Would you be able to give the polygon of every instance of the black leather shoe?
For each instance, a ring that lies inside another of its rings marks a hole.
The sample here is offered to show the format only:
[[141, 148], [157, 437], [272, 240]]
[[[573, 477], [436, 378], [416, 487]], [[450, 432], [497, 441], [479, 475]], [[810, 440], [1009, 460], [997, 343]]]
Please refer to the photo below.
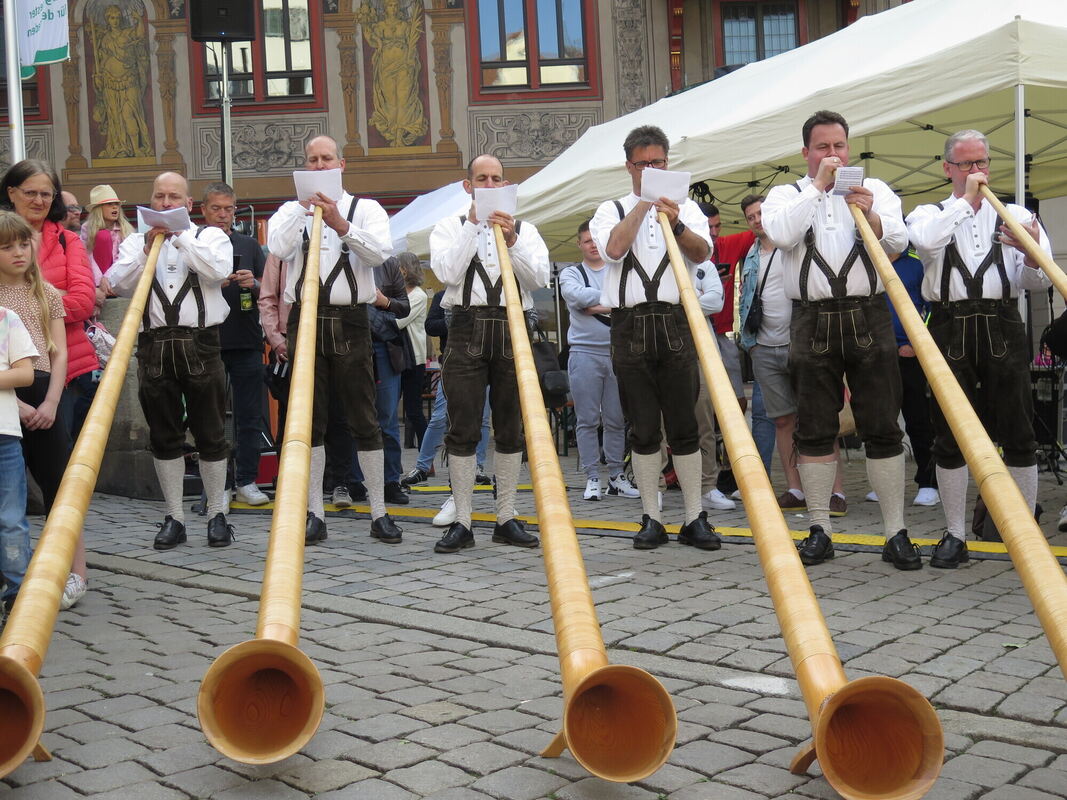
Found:
[[887, 541], [883, 549], [882, 556], [883, 561], [892, 563], [898, 570], [913, 570], [920, 569], [922, 565], [919, 548], [911, 542], [906, 530], [901, 530]]
[[391, 518], [387, 513], [371, 522], [370, 535], [386, 543], [399, 543], [402, 539], [402, 530]]
[[354, 502], [366, 502], [368, 499], [368, 495], [364, 482], [350, 482], [348, 486], [350, 497]]
[[678, 535], [678, 543], [689, 545], [705, 550], [717, 550], [721, 548], [721, 540], [715, 531], [714, 527], [707, 522], [707, 511], [702, 511], [696, 519], [682, 527]]
[[818, 565], [829, 559], [833, 559], [835, 554], [831, 539], [820, 525], [812, 525], [809, 530], [809, 536], [799, 543], [798, 550], [801, 562], [806, 566]]
[[668, 536], [663, 526], [659, 521], [652, 519], [648, 514], [642, 515], [642, 527], [633, 539], [633, 548], [638, 549], [647, 550], [656, 548], [662, 544], [666, 544], [669, 540]]
[[475, 480], [475, 485], [490, 485], [494, 483], [493, 479], [486, 474], [480, 471], [476, 473]]
[[513, 518], [502, 524], [496, 523], [492, 537], [492, 542], [508, 544], [520, 547], [534, 548], [539, 546], [539, 538], [526, 531], [521, 521]]
[[930, 561], [930, 566], [938, 568], [955, 569], [958, 565], [969, 561], [969, 554], [965, 541], [946, 533], [934, 548]]
[[454, 522], [448, 529], [444, 536], [435, 544], [434, 551], [438, 553], [455, 553], [462, 549], [474, 546], [474, 538], [472, 532], [465, 526], [458, 522]]
[[234, 530], [233, 526], [227, 523], [223, 513], [217, 513], [208, 523], [207, 539], [209, 547], [224, 547], [229, 546], [234, 539]]
[[309, 545], [318, 543], [327, 539], [327, 527], [325, 521], [318, 518], [312, 512], [308, 512], [307, 517], [305, 531], [305, 545]]
[[384, 487], [384, 499], [387, 504], [392, 505], [408, 505], [410, 501], [408, 494], [404, 490], [399, 482], [387, 482]]
[[171, 549], [180, 544], [185, 543], [187, 538], [184, 524], [177, 522], [172, 516], [167, 515], [162, 523], [153, 543], [154, 549], [161, 550], [166, 550]]

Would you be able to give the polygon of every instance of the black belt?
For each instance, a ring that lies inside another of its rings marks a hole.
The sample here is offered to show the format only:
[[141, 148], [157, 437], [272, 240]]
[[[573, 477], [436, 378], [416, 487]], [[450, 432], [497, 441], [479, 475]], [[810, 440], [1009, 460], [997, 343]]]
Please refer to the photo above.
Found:
[[942, 302], [932, 302], [931, 305], [933, 309], [954, 314], [969, 313], [995, 313], [1001, 309], [1010, 309], [1017, 308], [1017, 301], [1013, 299], [967, 299], [958, 301]]
[[840, 298], [832, 298], [805, 301], [796, 299], [792, 301], [794, 307], [814, 308], [817, 310], [826, 312], [851, 310], [866, 307], [873, 303], [886, 304], [884, 293], [879, 293], [874, 295], [862, 296], [851, 296]]

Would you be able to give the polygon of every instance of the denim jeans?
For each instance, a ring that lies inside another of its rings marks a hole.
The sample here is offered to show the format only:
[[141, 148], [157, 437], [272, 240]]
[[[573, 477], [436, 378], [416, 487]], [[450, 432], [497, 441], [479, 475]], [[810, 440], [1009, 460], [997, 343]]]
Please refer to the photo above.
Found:
[[[399, 482], [401, 475], [401, 445], [399, 437], [399, 426], [398, 407], [402, 375], [393, 369], [385, 343], [374, 342], [372, 346], [376, 368], [376, 408], [377, 420], [381, 433], [384, 451], [384, 479], [386, 483]], [[352, 467], [349, 479], [355, 482], [362, 482], [364, 477], [358, 462], [358, 451], [352, 448]]]
[[20, 438], [9, 435], [0, 435], [0, 570], [7, 584], [3, 591], [2, 599], [7, 600], [14, 597], [22, 583], [31, 555], [29, 528], [25, 512], [27, 496], [26, 474]]
[[[436, 452], [443, 440], [448, 420], [448, 405], [442, 382], [439, 381], [430, 420], [420, 445], [416, 468], [428, 473], [433, 465]], [[487, 452], [489, 425], [489, 406], [487, 397], [483, 410], [482, 424], [480, 437], [476, 450], [476, 461], [478, 466], [484, 466]]]
[[751, 422], [753, 439], [768, 476], [771, 472], [771, 463], [776, 443], [775, 428], [774, 422], [767, 416], [764, 404], [762, 388], [758, 381], [754, 381], [753, 386], [751, 408]]
[[262, 353], [258, 350], [246, 349], [222, 350], [221, 357], [230, 381], [235, 435], [235, 486], [245, 486], [255, 482], [258, 470], [263, 428], [263, 397], [264, 391]]

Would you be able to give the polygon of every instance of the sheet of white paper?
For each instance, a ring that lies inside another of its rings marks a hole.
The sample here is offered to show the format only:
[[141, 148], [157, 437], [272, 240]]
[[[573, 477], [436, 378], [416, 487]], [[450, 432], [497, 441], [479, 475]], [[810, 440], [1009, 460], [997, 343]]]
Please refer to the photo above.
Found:
[[835, 171], [833, 195], [848, 195], [854, 186], [861, 186], [864, 178], [864, 167], [842, 166]]
[[478, 220], [486, 220], [494, 211], [500, 211], [514, 217], [517, 210], [517, 183], [495, 188], [475, 188], [474, 192], [476, 213]]
[[317, 193], [321, 193], [335, 202], [341, 199], [343, 193], [341, 173], [342, 169], [323, 170], [294, 171], [293, 175], [298, 200], [303, 201], [312, 197]]
[[170, 231], [181, 232], [189, 229], [191, 224], [187, 208], [183, 206], [165, 211], [157, 211], [148, 207], [138, 206], [137, 209], [139, 217], [147, 227], [146, 230], [155, 227], [165, 228]]
[[691, 179], [691, 173], [686, 172], [663, 170], [648, 167], [641, 172], [641, 199], [650, 202], [656, 202], [661, 198], [665, 197], [679, 204], [687, 198]]

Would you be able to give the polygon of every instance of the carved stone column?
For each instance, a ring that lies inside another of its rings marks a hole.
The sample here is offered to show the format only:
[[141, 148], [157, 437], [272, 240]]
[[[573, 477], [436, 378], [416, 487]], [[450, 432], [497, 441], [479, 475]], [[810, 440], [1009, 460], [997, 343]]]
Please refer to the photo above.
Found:
[[458, 147], [454, 140], [454, 131], [452, 125], [452, 83], [453, 77], [451, 35], [452, 27], [463, 23], [463, 9], [445, 8], [443, 0], [434, 0], [434, 7], [425, 11], [431, 19], [431, 25], [434, 36], [432, 43], [434, 52], [434, 69], [441, 121], [440, 138], [436, 148], [438, 152], [458, 152]]
[[176, 62], [173, 44], [175, 33], [160, 31], [161, 25], [157, 25], [155, 39], [157, 46], [157, 64], [159, 72], [159, 88], [163, 108], [164, 126], [164, 151], [160, 160], [160, 164], [182, 166], [184, 162], [179, 151], [176, 130], [175, 102], [177, 85], [176, 70]]
[[81, 26], [72, 24], [69, 37], [69, 60], [62, 64], [62, 85], [67, 114], [67, 121], [69, 141], [69, 154], [66, 164], [66, 169], [84, 169], [89, 167], [80, 142], [80, 115], [82, 95], [82, 86], [80, 69], [81, 65], [79, 54], [79, 37]]
[[340, 40], [338, 46], [340, 65], [340, 76], [346, 123], [346, 142], [342, 149], [342, 154], [346, 159], [362, 157], [364, 154], [358, 124], [359, 47], [357, 42], [355, 24], [337, 27]]

